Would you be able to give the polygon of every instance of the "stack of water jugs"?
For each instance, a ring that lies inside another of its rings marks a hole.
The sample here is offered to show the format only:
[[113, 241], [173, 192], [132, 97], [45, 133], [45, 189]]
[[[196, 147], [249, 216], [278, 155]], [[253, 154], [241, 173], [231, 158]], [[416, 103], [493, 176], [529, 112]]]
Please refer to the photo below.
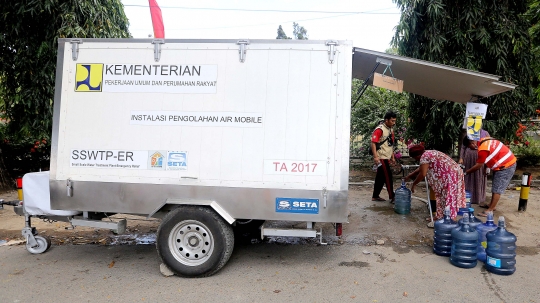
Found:
[[493, 223], [493, 212], [488, 212], [487, 220], [484, 224], [474, 216], [474, 208], [460, 209], [460, 213], [463, 213], [463, 217], [457, 223], [450, 218], [450, 210], [447, 206], [444, 213], [444, 218], [435, 222], [434, 227], [434, 243], [433, 250], [435, 254], [442, 256], [449, 256], [452, 264], [458, 267], [465, 268], [474, 268], [477, 264], [477, 260], [484, 262], [487, 270], [493, 273], [503, 275], [511, 275], [516, 271], [515, 264], [516, 236], [506, 230], [505, 220], [503, 216], [499, 217], [498, 226]]

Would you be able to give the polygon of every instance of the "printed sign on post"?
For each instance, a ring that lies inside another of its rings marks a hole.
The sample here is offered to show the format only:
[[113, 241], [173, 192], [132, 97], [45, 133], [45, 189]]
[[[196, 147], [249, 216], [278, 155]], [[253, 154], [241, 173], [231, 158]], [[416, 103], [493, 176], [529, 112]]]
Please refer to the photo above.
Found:
[[486, 118], [487, 108], [487, 104], [476, 103], [468, 102], [466, 105], [466, 110], [465, 117], [469, 117], [471, 116], [475, 117], [480, 116], [482, 120]]
[[482, 120], [481, 116], [479, 116], [473, 117], [471, 116], [467, 118], [467, 137], [471, 140], [479, 141], [481, 138], [480, 134], [482, 127]]
[[480, 134], [482, 127], [483, 122], [482, 119], [485, 119], [487, 111], [487, 104], [476, 103], [468, 102], [466, 105], [466, 112], [464, 120], [463, 128], [467, 130], [467, 136], [469, 139], [477, 141], [481, 139]]

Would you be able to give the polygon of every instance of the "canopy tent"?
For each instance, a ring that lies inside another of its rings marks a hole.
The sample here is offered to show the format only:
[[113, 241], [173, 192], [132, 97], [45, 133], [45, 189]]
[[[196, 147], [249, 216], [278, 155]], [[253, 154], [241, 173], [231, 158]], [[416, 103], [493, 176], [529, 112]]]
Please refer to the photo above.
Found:
[[[383, 63], [391, 60], [391, 70], [396, 78], [404, 81], [403, 86], [403, 90], [407, 92], [424, 96], [432, 99], [453, 101], [460, 103], [466, 103], [481, 98], [487, 97], [515, 89], [517, 86], [513, 84], [499, 81], [500, 76], [493, 75], [454, 67], [411, 58], [383, 53], [360, 48], [354, 48], [352, 77], [362, 80], [368, 79], [376, 65], [375, 73], [383, 73], [387, 65]], [[367, 84], [372, 85], [373, 79], [372, 75]], [[378, 61], [383, 61], [378, 66]], [[387, 71], [387, 76], [392, 74]]]

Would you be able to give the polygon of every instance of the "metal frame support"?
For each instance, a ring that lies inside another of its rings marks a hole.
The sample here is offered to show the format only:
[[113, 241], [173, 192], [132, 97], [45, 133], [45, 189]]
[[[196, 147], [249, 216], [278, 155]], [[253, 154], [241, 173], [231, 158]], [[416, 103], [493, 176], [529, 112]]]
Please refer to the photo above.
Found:
[[79, 52], [79, 44], [83, 44], [82, 39], [74, 38], [76, 39], [71, 39], [70, 41], [72, 48], [72, 59], [73, 61], [77, 61]]
[[239, 59], [240, 63], [244, 63], [245, 62], [246, 52], [246, 46], [250, 44], [249, 40], [238, 40], [236, 44], [239, 45]]
[[377, 69], [381, 62], [377, 62], [375, 66], [372, 70], [370, 74], [368, 76], [364, 81], [361, 87], [359, 88], [358, 93], [359, 94], [355, 102], [352, 106], [353, 109], [367, 88], [368, 84], [367, 84], [369, 80], [373, 75], [376, 69]]
[[37, 231], [36, 231], [35, 227], [31, 227], [31, 216], [25, 213], [25, 226], [22, 230], [22, 235], [25, 237], [27, 245], [31, 247], [34, 247], [38, 245], [37, 241], [36, 241], [34, 236], [37, 235]]
[[325, 45], [329, 47], [328, 51], [329, 61], [330, 64], [334, 64], [333, 63], [335, 59], [336, 50], [335, 47], [339, 45], [339, 43], [335, 41], [326, 41]]
[[322, 232], [323, 231], [322, 226], [319, 231], [320, 232], [318, 232], [315, 234], [319, 236], [319, 241], [321, 245], [327, 245], [328, 243], [323, 241], [323, 237]]
[[155, 62], [159, 62], [160, 61], [161, 53], [161, 44], [165, 44], [165, 40], [163, 39], [155, 39], [150, 43], [154, 44], [154, 58]]

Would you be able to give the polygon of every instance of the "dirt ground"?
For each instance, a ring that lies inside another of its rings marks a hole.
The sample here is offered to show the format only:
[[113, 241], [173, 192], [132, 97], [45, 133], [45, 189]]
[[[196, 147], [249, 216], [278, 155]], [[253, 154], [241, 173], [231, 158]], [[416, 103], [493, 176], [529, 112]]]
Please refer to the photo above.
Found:
[[[331, 244], [340, 244], [375, 245], [377, 240], [383, 240], [386, 246], [392, 246], [394, 250], [406, 252], [411, 250], [428, 251], [432, 245], [433, 229], [427, 228], [425, 220], [429, 215], [425, 201], [427, 194], [422, 182], [413, 197], [410, 215], [396, 215], [390, 202], [372, 202], [371, 198], [374, 176], [372, 171], [351, 171], [349, 193], [349, 223], [343, 225], [343, 235], [340, 239], [334, 236], [334, 230], [331, 224], [323, 224], [324, 240]], [[118, 214], [110, 218], [114, 219], [126, 218], [129, 223], [125, 235], [116, 235], [108, 230], [80, 227], [72, 228], [68, 222], [47, 222], [37, 219], [32, 219], [32, 225], [36, 227], [40, 235], [51, 237], [53, 245], [71, 245], [94, 244], [104, 245], [125, 244], [149, 244], [153, 243], [160, 220], [156, 219], [147, 220], [143, 217]], [[530, 192], [527, 212], [517, 212], [520, 192], [510, 188], [501, 198], [495, 214], [495, 221], [500, 215], [505, 217], [508, 230], [516, 234], [518, 238], [518, 254], [527, 255], [537, 254], [540, 250], [540, 183], [533, 182]], [[6, 206], [0, 212], [0, 245], [5, 241], [22, 239], [21, 230], [24, 225], [24, 218], [15, 214], [10, 206]], [[318, 240], [288, 239], [272, 238], [266, 241], [290, 243], [306, 241], [313, 242]], [[15, 191], [0, 192], [0, 198], [13, 201], [17, 196]], [[398, 187], [400, 183], [399, 176], [395, 182], [394, 188]], [[539, 176], [539, 172], [533, 172], [533, 180]], [[380, 197], [387, 197], [385, 188]], [[490, 185], [488, 185], [488, 202], [490, 198]], [[518, 171], [516, 177], [520, 177], [523, 171]], [[520, 181], [516, 180], [513, 184], [518, 186]], [[296, 225], [290, 222], [285, 224]]]

